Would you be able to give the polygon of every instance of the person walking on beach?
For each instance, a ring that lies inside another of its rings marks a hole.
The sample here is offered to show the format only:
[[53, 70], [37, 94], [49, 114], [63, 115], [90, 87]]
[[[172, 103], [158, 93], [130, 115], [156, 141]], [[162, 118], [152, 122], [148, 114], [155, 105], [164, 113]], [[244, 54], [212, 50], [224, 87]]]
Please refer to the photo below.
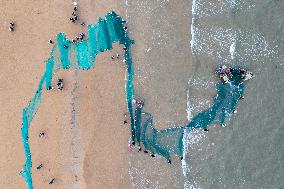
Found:
[[125, 120], [124, 118], [124, 124], [125, 124], [129, 123], [127, 121], [128, 117], [127, 119], [127, 113], [125, 113], [124, 116]]
[[78, 10], [78, 4], [75, 0], [73, 3], [74, 8], [73, 6], [73, 10], [76, 11]]
[[84, 39], [85, 35], [83, 32], [78, 35], [80, 35], [79, 39], [82, 41]]
[[38, 167], [37, 165], [37, 170], [40, 170], [43, 166], [42, 162]]
[[54, 183], [55, 182], [55, 178], [52, 178], [49, 182], [50, 185]]

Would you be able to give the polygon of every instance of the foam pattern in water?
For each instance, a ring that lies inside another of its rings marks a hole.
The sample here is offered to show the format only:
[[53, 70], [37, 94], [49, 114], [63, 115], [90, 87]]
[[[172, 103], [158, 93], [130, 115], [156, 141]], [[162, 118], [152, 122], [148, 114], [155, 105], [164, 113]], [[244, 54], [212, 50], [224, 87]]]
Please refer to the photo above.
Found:
[[197, 0], [193, 0], [192, 6], [192, 11], [194, 18], [205, 17], [216, 15], [225, 14], [229, 12], [230, 12], [231, 9], [239, 9], [243, 11], [247, 11], [252, 9], [255, 5], [254, 3], [246, 0], [211, 0], [205, 1]]
[[215, 61], [221, 63], [231, 63], [231, 60], [236, 58], [240, 62], [245, 63], [246, 62], [261, 61], [265, 57], [272, 56], [276, 54], [278, 46], [269, 46], [265, 39], [263, 35], [259, 33], [253, 33], [249, 31], [238, 30], [231, 28], [219, 27], [215, 27], [207, 28], [209, 27], [202, 28], [197, 25], [193, 25], [192, 28], [193, 35], [192, 46], [192, 50], [194, 54], [200, 55], [205, 54], [211, 58]]

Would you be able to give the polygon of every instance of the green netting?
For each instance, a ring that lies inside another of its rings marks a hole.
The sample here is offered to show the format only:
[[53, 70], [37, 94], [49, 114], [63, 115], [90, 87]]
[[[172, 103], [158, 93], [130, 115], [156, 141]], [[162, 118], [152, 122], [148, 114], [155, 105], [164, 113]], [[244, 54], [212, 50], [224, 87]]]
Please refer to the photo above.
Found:
[[[112, 12], [113, 13], [108, 13], [105, 17], [107, 27], [109, 32], [109, 36], [110, 40], [114, 42], [119, 41], [121, 37], [120, 36], [124, 35], [124, 30], [121, 34], [121, 31], [116, 28], [117, 23], [118, 24], [121, 24], [120, 17], [116, 15], [116, 14]], [[119, 26], [119, 29], [123, 27], [121, 26]]]
[[157, 133], [157, 137], [156, 142], [159, 147], [169, 152], [169, 154], [175, 154], [179, 156], [182, 156], [183, 143], [182, 143], [184, 128], [182, 127], [174, 127], [176, 128], [171, 128], [163, 130]]
[[135, 111], [134, 124], [134, 128], [132, 128], [132, 132], [134, 132], [134, 136], [136, 132], [136, 136], [137, 134], [136, 138], [137, 142], [136, 140], [138, 146], [140, 146], [141, 139], [140, 138], [140, 132], [141, 134], [140, 130], [141, 120], [142, 107], [137, 107]]
[[54, 62], [54, 55], [53, 57], [54, 52], [54, 48], [53, 48], [50, 54], [50, 58], [45, 62], [46, 64], [46, 69], [45, 76], [46, 80], [45, 78], [46, 88], [47, 90], [51, 89], [52, 76], [53, 72]]
[[38, 109], [41, 102], [41, 92], [42, 86], [45, 80], [45, 74], [44, 74], [41, 79], [37, 90], [33, 98], [29, 103], [27, 107], [23, 109], [22, 116], [22, 125], [21, 132], [24, 149], [26, 158], [25, 163], [21, 171], [20, 170], [20, 175], [24, 177], [26, 181], [28, 188], [31, 189], [32, 187], [32, 179], [31, 172], [32, 162], [29, 144], [28, 143], [28, 138], [29, 138], [28, 134], [30, 122], [31, 122]]
[[193, 128], [205, 128], [214, 123], [222, 124], [225, 123], [235, 109], [238, 102], [241, 96], [243, 95], [244, 87], [242, 80], [243, 76], [242, 76], [239, 68], [234, 68], [232, 72], [232, 77], [230, 82], [226, 84], [220, 83], [216, 84], [216, 88], [217, 94], [209, 108], [199, 113], [186, 125], [182, 127], [177, 127], [166, 129], [159, 131], [152, 127], [153, 118], [150, 114], [146, 114], [141, 112], [141, 108], [137, 107], [135, 113], [135, 125], [133, 133], [135, 133], [133, 141], [137, 141], [140, 146], [140, 139], [146, 150], [147, 150], [160, 155], [164, 157], [169, 160], [171, 155], [177, 155], [182, 157], [183, 153], [183, 137], [185, 129], [190, 130]]
[[[33, 189], [32, 180], [32, 174], [31, 170], [32, 164], [30, 149], [28, 141], [28, 132], [30, 124], [38, 109], [41, 101], [41, 93], [44, 81], [47, 90], [51, 89], [53, 72], [55, 71], [54, 66], [65, 69], [72, 68], [81, 68], [86, 70], [93, 66], [97, 54], [104, 51], [112, 49], [112, 43], [119, 41], [120, 43], [125, 45], [128, 57], [126, 62], [128, 70], [127, 75], [127, 83], [126, 96], [129, 97], [127, 101], [132, 102], [134, 94], [132, 84], [133, 73], [129, 47], [134, 42], [130, 39], [125, 31], [124, 33], [122, 20], [118, 15], [113, 12], [107, 14], [109, 21], [100, 18], [97, 24], [88, 26], [89, 39], [76, 43], [71, 43], [66, 37], [64, 33], [57, 34], [57, 43], [53, 48], [50, 54], [50, 58], [46, 61], [46, 70], [40, 81], [38, 88], [32, 100], [30, 101], [28, 106], [23, 109], [22, 118], [22, 137], [26, 160], [24, 165], [20, 173], [25, 179], [29, 189]], [[130, 106], [128, 103], [128, 111], [132, 112], [132, 106], [130, 102]], [[55, 51], [59, 51], [59, 56], [55, 56]], [[76, 57], [76, 60], [73, 60], [72, 57]], [[131, 113], [132, 120], [133, 120], [133, 114]], [[134, 120], [132, 122], [133, 127], [134, 125]], [[75, 56], [72, 55], [76, 52]]]
[[57, 35], [57, 44], [59, 48], [60, 54], [60, 58], [61, 64], [63, 69], [68, 69], [70, 66], [70, 59], [69, 61], [70, 53], [70, 49], [71, 43], [70, 41], [66, 39], [66, 37], [64, 33], [61, 33]]
[[88, 46], [87, 41], [84, 41], [80, 43], [76, 43], [75, 45], [76, 47], [78, 66], [84, 70], [85, 70], [89, 69], [92, 65], [92, 61], [91, 63], [90, 58], [91, 55], [88, 50]]
[[100, 18], [98, 24], [95, 26], [97, 30], [97, 50], [101, 52], [103, 52], [107, 50], [112, 49], [112, 44], [110, 40], [109, 34], [107, 29], [106, 22], [104, 19]]
[[97, 34], [96, 29], [94, 25], [89, 25], [88, 28], [88, 44], [90, 55], [90, 56], [92, 59], [94, 61], [96, 57], [97, 53]]
[[151, 114], [147, 113], [142, 113], [141, 116], [141, 123], [140, 127], [143, 126], [141, 130], [141, 136], [140, 134], [141, 140], [146, 150], [152, 152], [150, 153], [154, 153], [156, 152], [154, 148], [153, 137], [153, 130], [154, 128], [152, 126], [153, 119]]
[[[153, 127], [153, 119], [150, 113], [142, 113], [142, 108], [133, 105], [135, 97], [133, 83], [133, 69], [130, 46], [135, 42], [129, 38], [123, 27], [123, 21], [114, 11], [107, 14], [105, 19], [100, 18], [97, 24], [88, 26], [88, 39], [75, 44], [66, 39], [64, 33], [57, 34], [57, 45], [55, 45], [50, 54], [50, 58], [46, 62], [46, 70], [40, 81], [38, 88], [33, 98], [30, 102], [28, 106], [23, 109], [22, 120], [22, 137], [26, 159], [25, 165], [20, 173], [25, 179], [29, 189], [33, 189], [32, 182], [32, 174], [31, 170], [32, 162], [30, 150], [28, 142], [28, 130], [31, 122], [39, 107], [41, 100], [41, 93], [44, 81], [46, 85], [46, 89], [50, 89], [52, 85], [52, 76], [55, 69], [53, 67], [66, 69], [70, 68], [76, 68], [88, 69], [93, 66], [97, 53], [112, 49], [112, 42], [118, 42], [124, 45], [125, 49], [124, 57], [126, 66], [126, 79], [125, 88], [127, 107], [130, 116], [130, 120], [132, 135], [132, 143], [138, 142], [139, 147], [142, 143], [146, 150], [154, 154], [158, 154], [169, 160], [171, 155], [175, 155], [182, 156], [183, 151], [183, 136], [184, 130], [191, 130], [191, 128], [205, 128], [214, 123], [224, 123], [229, 117], [234, 110], [241, 95], [244, 87], [241, 79], [242, 75], [238, 68], [235, 68], [232, 73], [233, 75], [231, 82], [225, 85], [221, 84], [216, 84], [217, 95], [214, 99], [212, 105], [208, 109], [203, 111], [195, 116], [190, 123], [185, 126], [172, 128], [159, 131]], [[59, 56], [55, 56], [55, 50], [59, 50]], [[76, 60], [71, 59], [76, 56]]]

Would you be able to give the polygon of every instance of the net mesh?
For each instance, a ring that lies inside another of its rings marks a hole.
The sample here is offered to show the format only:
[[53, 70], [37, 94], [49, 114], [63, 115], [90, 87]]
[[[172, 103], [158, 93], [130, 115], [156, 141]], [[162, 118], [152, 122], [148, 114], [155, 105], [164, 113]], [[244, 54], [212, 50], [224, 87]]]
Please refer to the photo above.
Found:
[[238, 102], [240, 98], [243, 94], [244, 89], [244, 85], [241, 79], [244, 76], [242, 76], [239, 68], [234, 68], [231, 73], [232, 74], [231, 81], [226, 84], [220, 83], [216, 84], [216, 89], [217, 93], [214, 98], [212, 103], [208, 109], [202, 111], [195, 116], [193, 118], [187, 125], [179, 127], [175, 127], [162, 130], [159, 131], [152, 126], [153, 122], [153, 119], [151, 115], [147, 113], [142, 113], [141, 107], [136, 107], [135, 114], [135, 121], [134, 119], [135, 126], [133, 127], [134, 139], [133, 141], [137, 141], [139, 146], [141, 141], [145, 149], [155, 154], [159, 154], [170, 161], [171, 155], [177, 155], [182, 157], [183, 153], [183, 138], [185, 129], [190, 130], [193, 128], [200, 128], [205, 129], [211, 124], [217, 123], [220, 124], [224, 124], [229, 118], [235, 109]]
[[[51, 89], [53, 72], [57, 71], [60, 68], [66, 69], [71, 68], [87, 70], [94, 66], [94, 62], [97, 54], [108, 50], [112, 49], [112, 43], [117, 42], [123, 45], [125, 49], [124, 56], [124, 60], [126, 67], [126, 75], [125, 88], [127, 107], [130, 117], [132, 143], [141, 146], [143, 145], [146, 150], [153, 154], [158, 154], [170, 160], [171, 155], [177, 155], [182, 157], [183, 151], [183, 137], [185, 129], [189, 130], [192, 128], [205, 128], [214, 123], [224, 123], [229, 117], [236, 107], [238, 101], [243, 92], [244, 87], [241, 78], [241, 74], [238, 67], [232, 70], [232, 81], [225, 85], [220, 83], [216, 85], [217, 94], [213, 101], [212, 105], [207, 109], [201, 112], [194, 117], [191, 122], [184, 126], [171, 128], [162, 130], [158, 130], [153, 127], [153, 118], [151, 114], [142, 112], [142, 106], [138, 106], [133, 103], [135, 98], [133, 83], [133, 69], [131, 53], [131, 45], [135, 42], [129, 38], [123, 26], [124, 22], [121, 17], [114, 12], [109, 12], [104, 19], [100, 18], [97, 24], [88, 26], [88, 39], [78, 43], [71, 43], [66, 37], [64, 33], [57, 34], [57, 43], [53, 48], [50, 54], [50, 58], [46, 62], [46, 70], [40, 81], [38, 88], [33, 98], [23, 110], [22, 117], [22, 137], [26, 159], [25, 163], [20, 173], [25, 179], [29, 189], [33, 189], [32, 180], [32, 174], [31, 170], [32, 164], [30, 149], [28, 141], [28, 133], [30, 124], [38, 109], [41, 101], [41, 94], [44, 81], [47, 90]], [[75, 61], [70, 57], [76, 57]]]
[[[125, 53], [127, 68], [127, 85], [126, 90], [127, 102], [132, 102], [134, 94], [132, 83], [133, 74], [130, 55], [130, 46], [133, 42], [128, 36], [123, 27], [123, 19], [114, 12], [109, 12], [105, 17], [105, 19], [100, 18], [97, 24], [88, 26], [88, 39], [77, 43], [73, 43], [67, 39], [64, 33], [57, 34], [57, 43], [50, 52], [50, 57], [46, 62], [46, 70], [40, 81], [38, 88], [33, 98], [29, 103], [28, 106], [23, 109], [22, 116], [22, 127], [21, 131], [26, 160], [24, 165], [19, 174], [25, 178], [28, 189], [33, 189], [32, 180], [32, 171], [31, 173], [32, 161], [31, 155], [28, 138], [29, 126], [39, 107], [41, 102], [41, 94], [44, 81], [47, 90], [51, 89], [52, 85], [52, 77], [54, 72], [60, 68], [67, 69], [71, 68], [87, 70], [93, 66], [97, 54], [108, 50], [112, 49], [112, 43], [117, 42], [124, 45], [127, 49]], [[128, 111], [132, 113], [132, 106], [128, 104]], [[77, 57], [74, 61], [70, 57]], [[131, 113], [132, 120], [134, 120], [132, 115]], [[58, 56], [56, 53], [58, 51]]]

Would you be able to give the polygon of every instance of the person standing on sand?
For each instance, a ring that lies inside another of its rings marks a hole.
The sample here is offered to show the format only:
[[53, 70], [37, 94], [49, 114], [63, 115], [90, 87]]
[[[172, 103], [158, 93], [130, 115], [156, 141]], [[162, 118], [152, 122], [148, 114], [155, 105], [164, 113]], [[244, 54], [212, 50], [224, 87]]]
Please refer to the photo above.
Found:
[[42, 162], [38, 167], [37, 165], [37, 170], [40, 170], [43, 166]]
[[75, 20], [72, 16], [70, 19], [74, 24]]
[[124, 124], [127, 124], [128, 123], [127, 118], [128, 120], [127, 115], [127, 113], [125, 113], [124, 116], [125, 120], [124, 118]]
[[9, 30], [10, 32], [14, 31], [14, 22], [10, 22], [9, 26]]
[[39, 135], [40, 138], [44, 137], [45, 133], [46, 132], [40, 132]]
[[70, 18], [69, 18], [74, 24], [76, 20], [78, 20], [79, 17], [78, 16], [76, 13], [76, 12], [78, 9], [78, 3], [77, 2], [73, 2], [73, 9], [74, 11], [72, 13]]
[[128, 146], [128, 150], [131, 151], [132, 151], [132, 145], [129, 141]]
[[53, 184], [55, 182], [55, 178], [52, 178], [49, 182], [49, 184]]
[[78, 10], [78, 3], [74, 1], [73, 4], [74, 7], [73, 10], [76, 11]]

